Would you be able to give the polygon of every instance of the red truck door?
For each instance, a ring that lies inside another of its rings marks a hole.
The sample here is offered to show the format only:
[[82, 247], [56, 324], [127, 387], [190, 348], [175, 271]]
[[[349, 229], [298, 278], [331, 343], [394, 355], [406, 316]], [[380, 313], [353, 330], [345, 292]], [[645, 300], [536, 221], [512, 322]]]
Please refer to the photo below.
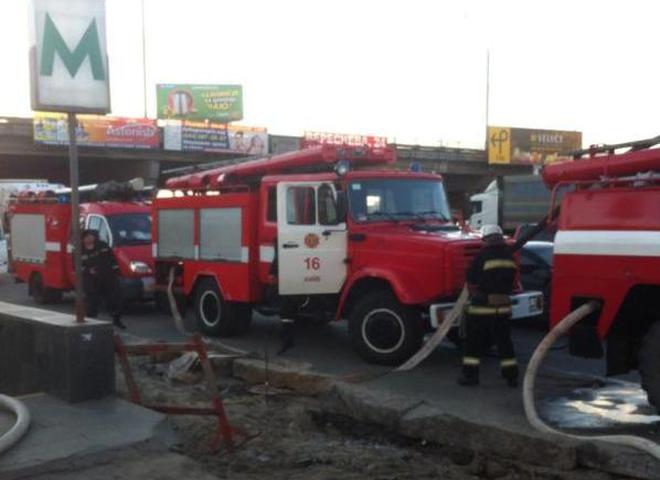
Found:
[[278, 249], [279, 293], [283, 295], [318, 294], [334, 294], [339, 292], [346, 278], [347, 232], [345, 220], [338, 217], [335, 185], [325, 182], [283, 182], [277, 185], [278, 211]]

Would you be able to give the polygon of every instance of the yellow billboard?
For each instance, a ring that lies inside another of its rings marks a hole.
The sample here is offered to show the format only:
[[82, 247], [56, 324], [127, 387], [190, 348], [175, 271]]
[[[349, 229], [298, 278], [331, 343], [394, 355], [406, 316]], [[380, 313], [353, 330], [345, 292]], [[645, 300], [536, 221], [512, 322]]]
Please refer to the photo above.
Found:
[[488, 164], [530, 164], [541, 165], [557, 161], [570, 159], [569, 153], [582, 148], [582, 133], [575, 131], [549, 130], [488, 126]]
[[511, 163], [511, 129], [507, 127], [488, 127], [488, 164], [507, 164]]

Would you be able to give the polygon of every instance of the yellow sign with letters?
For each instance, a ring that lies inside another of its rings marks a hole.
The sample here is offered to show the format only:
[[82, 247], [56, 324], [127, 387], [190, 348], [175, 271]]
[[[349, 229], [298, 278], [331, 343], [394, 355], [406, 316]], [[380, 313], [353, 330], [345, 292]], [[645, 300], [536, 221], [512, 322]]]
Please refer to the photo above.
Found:
[[488, 127], [488, 164], [511, 164], [511, 128], [505, 127]]

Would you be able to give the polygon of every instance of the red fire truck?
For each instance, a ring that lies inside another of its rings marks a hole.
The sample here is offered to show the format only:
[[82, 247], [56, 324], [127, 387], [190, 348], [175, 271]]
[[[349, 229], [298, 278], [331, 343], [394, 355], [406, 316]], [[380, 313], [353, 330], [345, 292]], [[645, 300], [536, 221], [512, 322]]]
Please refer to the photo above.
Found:
[[[478, 234], [463, 231], [449, 220], [450, 212], [440, 175], [392, 169], [396, 152], [390, 148], [366, 148], [320, 145], [308, 149], [186, 175], [168, 180], [169, 197], [154, 200], [153, 229], [157, 289], [165, 289], [171, 269], [176, 269], [175, 291], [193, 304], [199, 327], [209, 335], [233, 335], [247, 330], [253, 309], [290, 295], [304, 299], [302, 313], [312, 313], [321, 318], [348, 318], [350, 335], [354, 348], [367, 361], [386, 364], [399, 363], [419, 349], [423, 336], [439, 319], [429, 319], [429, 306], [437, 301], [449, 308], [464, 284], [466, 267], [481, 245]], [[519, 317], [536, 315], [543, 311], [539, 292], [520, 295], [514, 299]], [[390, 169], [374, 169], [385, 164]]]
[[[10, 270], [17, 281], [29, 283], [29, 293], [38, 304], [60, 301], [62, 293], [74, 289], [71, 236], [71, 216], [70, 193], [68, 189], [34, 194], [26, 191], [9, 202], [9, 236]], [[134, 193], [129, 200], [123, 193], [123, 198], [113, 199], [112, 195], [81, 203], [81, 225], [85, 228], [97, 230], [100, 238], [112, 247], [120, 269], [122, 293], [124, 300], [135, 300], [153, 297], [153, 258], [151, 254], [151, 202], [144, 201], [142, 193]], [[90, 189], [81, 186], [81, 198], [99, 190], [97, 185]]]
[[[603, 357], [603, 341], [607, 346], [607, 373], [614, 376], [638, 368], [651, 403], [660, 410], [660, 149], [650, 147], [660, 142], [659, 137], [655, 139], [589, 149], [577, 153], [575, 161], [550, 165], [543, 170], [544, 180], [554, 193], [569, 186], [571, 190], [562, 198], [554, 249], [554, 266], [551, 307], [551, 324], [556, 324], [568, 313], [585, 302], [592, 300], [600, 301], [601, 309], [582, 322], [571, 332], [570, 353], [585, 357]], [[622, 148], [629, 149], [624, 153], [615, 153]]]

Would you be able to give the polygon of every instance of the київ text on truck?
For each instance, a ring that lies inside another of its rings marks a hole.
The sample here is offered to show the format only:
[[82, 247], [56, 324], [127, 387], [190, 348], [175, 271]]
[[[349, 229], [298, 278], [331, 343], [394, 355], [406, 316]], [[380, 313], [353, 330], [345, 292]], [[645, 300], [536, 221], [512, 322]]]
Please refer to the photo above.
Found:
[[[550, 315], [554, 326], [570, 312], [586, 302], [597, 301], [601, 307], [572, 330], [570, 340], [570, 353], [585, 357], [601, 357], [605, 355], [602, 345], [606, 344], [607, 373], [615, 376], [639, 368], [643, 388], [647, 391], [650, 403], [660, 410], [660, 148], [648, 148], [660, 140], [656, 138], [651, 140], [594, 148], [577, 153], [574, 162], [549, 165], [542, 171], [546, 184], [556, 192], [563, 186], [574, 188], [562, 198], [554, 247], [554, 266]], [[629, 152], [618, 154], [614, 152], [619, 148], [628, 148]]]
[[[369, 362], [388, 364], [401, 362], [419, 349], [425, 333], [441, 319], [430, 319], [428, 314], [431, 304], [453, 302], [464, 284], [466, 267], [482, 245], [478, 234], [465, 232], [449, 221], [450, 213], [441, 177], [434, 174], [374, 168], [395, 162], [395, 151], [389, 148], [369, 149], [322, 145], [308, 149], [201, 172], [167, 180], [168, 199], [162, 191], [154, 202], [153, 229], [157, 289], [166, 290], [171, 269], [175, 269], [174, 292], [193, 304], [199, 326], [206, 334], [231, 335], [245, 331], [250, 324], [252, 308], [275, 303], [284, 296], [296, 296], [305, 299], [302, 314], [311, 313], [320, 318], [348, 319], [351, 342], [358, 353]], [[513, 298], [523, 315], [537, 315], [542, 307], [540, 293], [527, 293]], [[272, 275], [277, 261], [277, 276]]]

